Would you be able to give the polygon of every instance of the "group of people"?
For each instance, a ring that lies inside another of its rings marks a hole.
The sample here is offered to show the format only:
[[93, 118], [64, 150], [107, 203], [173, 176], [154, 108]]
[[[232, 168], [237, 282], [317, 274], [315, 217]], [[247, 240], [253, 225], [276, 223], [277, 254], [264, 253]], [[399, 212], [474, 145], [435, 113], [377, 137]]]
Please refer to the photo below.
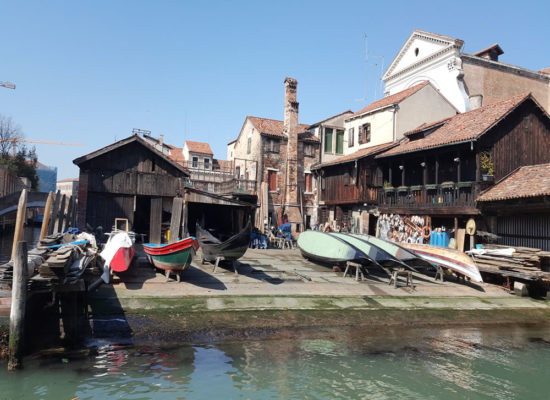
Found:
[[324, 232], [333, 232], [333, 231], [346, 233], [350, 232], [349, 229], [349, 228], [346, 222], [344, 222], [342, 226], [337, 226], [337, 229], [335, 230], [334, 231], [329, 222], [326, 222], [323, 227], [322, 230]]

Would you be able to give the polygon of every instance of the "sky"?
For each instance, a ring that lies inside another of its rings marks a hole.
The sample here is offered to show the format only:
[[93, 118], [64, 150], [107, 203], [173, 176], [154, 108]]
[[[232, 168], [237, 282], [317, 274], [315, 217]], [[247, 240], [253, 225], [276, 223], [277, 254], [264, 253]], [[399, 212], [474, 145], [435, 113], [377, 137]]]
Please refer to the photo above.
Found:
[[163, 134], [167, 143], [181, 147], [186, 139], [210, 143], [216, 158], [226, 159], [226, 144], [237, 137], [247, 115], [283, 120], [284, 79], [288, 76], [298, 79], [299, 123], [311, 124], [349, 109], [356, 111], [384, 96], [381, 76], [415, 28], [465, 40], [463, 52], [474, 53], [497, 42], [504, 51], [501, 61], [534, 70], [550, 67], [550, 2], [526, 0], [511, 6], [501, 1], [348, 1], [188, 1], [150, 0], [12, 1], [0, 0], [0, 81], [16, 83], [16, 90], [0, 87], [0, 115], [11, 118], [21, 129], [26, 139], [81, 144], [77, 146], [35, 144], [39, 162], [58, 168], [58, 179], [78, 177], [79, 172], [72, 160], [131, 135], [133, 128], [148, 130], [156, 137]]

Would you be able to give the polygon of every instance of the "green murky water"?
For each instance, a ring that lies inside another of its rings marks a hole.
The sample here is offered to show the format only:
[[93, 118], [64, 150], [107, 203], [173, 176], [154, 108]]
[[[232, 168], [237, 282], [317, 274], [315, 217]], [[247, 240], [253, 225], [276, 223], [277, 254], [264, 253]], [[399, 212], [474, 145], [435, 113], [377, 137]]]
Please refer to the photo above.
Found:
[[113, 344], [96, 344], [92, 355], [82, 359], [30, 357], [25, 360], [25, 370], [13, 373], [0, 369], [0, 399], [245, 399], [463, 399], [548, 399], [550, 391], [550, 328], [515, 328], [509, 327], [496, 329], [406, 329], [371, 332], [356, 329], [336, 331], [327, 337], [236, 342], [164, 348], [160, 346], [124, 346]]

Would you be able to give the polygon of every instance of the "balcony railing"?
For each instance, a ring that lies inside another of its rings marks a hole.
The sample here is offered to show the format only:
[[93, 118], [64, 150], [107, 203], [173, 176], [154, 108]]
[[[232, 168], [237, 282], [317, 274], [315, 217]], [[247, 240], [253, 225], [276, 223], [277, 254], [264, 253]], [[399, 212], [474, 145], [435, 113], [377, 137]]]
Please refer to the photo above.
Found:
[[475, 207], [475, 201], [477, 194], [477, 189], [474, 182], [448, 182], [448, 183], [413, 186], [403, 186], [395, 188], [384, 188], [379, 190], [379, 205], [383, 207], [408, 208], [424, 208], [428, 207], [433, 208], [464, 207]]
[[226, 195], [238, 193], [243, 194], [256, 194], [256, 181], [252, 180], [236, 179], [229, 179], [231, 180], [219, 181], [191, 181], [189, 185], [198, 189], [201, 190], [219, 194]]

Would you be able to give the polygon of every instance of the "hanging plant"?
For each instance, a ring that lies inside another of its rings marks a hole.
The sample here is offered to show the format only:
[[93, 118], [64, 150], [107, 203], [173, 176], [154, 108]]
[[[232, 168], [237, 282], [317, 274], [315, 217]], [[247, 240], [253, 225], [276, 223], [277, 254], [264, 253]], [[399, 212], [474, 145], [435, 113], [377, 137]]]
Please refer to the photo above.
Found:
[[491, 153], [487, 151], [485, 151], [480, 154], [480, 164], [482, 172], [487, 175], [493, 175], [494, 171], [494, 168]]

